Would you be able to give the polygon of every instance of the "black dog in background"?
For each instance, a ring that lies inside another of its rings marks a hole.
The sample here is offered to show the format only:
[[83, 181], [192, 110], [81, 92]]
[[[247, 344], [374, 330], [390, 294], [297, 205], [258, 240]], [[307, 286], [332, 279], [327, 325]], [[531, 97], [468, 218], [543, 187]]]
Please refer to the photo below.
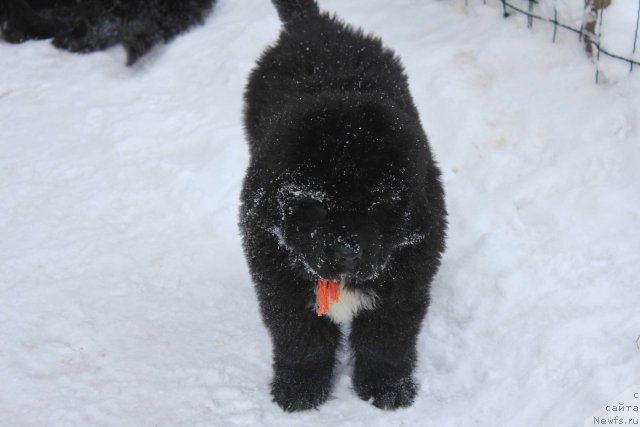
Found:
[[31, 39], [43, 39], [52, 38], [56, 47], [75, 52], [91, 52], [105, 49], [121, 43], [127, 52], [127, 64], [131, 65], [156, 45], [168, 42], [191, 27], [202, 22], [212, 8], [216, 0], [12, 0], [0, 0], [0, 27], [3, 38], [9, 42], [16, 43]]
[[326, 401], [330, 394], [337, 349], [342, 336], [338, 323], [351, 321], [350, 344], [354, 354], [353, 388], [359, 396], [386, 410], [411, 405], [418, 389], [412, 375], [417, 360], [416, 341], [429, 301], [429, 289], [444, 250], [446, 215], [440, 172], [433, 158], [398, 57], [377, 38], [365, 34], [320, 11], [314, 0], [273, 0], [284, 26], [277, 43], [263, 53], [250, 77], [245, 95], [245, 126], [250, 149], [250, 162], [244, 182], [240, 220], [246, 254], [264, 321], [272, 337], [274, 374], [270, 389], [275, 402], [286, 411], [311, 409]]

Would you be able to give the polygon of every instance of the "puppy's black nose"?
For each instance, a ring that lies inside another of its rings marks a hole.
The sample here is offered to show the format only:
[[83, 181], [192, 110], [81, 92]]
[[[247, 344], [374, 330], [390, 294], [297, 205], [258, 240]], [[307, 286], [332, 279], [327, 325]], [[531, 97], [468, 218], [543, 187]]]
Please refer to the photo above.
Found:
[[333, 257], [338, 261], [342, 263], [351, 263], [355, 261], [360, 258], [361, 254], [361, 248], [357, 245], [351, 245], [340, 243], [331, 246]]

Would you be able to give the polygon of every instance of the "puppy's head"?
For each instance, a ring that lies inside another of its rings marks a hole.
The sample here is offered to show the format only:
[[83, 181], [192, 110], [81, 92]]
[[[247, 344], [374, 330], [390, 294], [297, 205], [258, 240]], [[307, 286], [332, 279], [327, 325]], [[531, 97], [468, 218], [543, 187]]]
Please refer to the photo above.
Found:
[[346, 277], [351, 284], [371, 280], [384, 271], [395, 251], [424, 237], [418, 213], [425, 208], [424, 165], [430, 161], [425, 137], [417, 123], [393, 111], [393, 106], [366, 103], [348, 108], [327, 108], [302, 117], [281, 136], [281, 163], [287, 167], [280, 176], [277, 197], [279, 220], [279, 238], [313, 275], [326, 278]]

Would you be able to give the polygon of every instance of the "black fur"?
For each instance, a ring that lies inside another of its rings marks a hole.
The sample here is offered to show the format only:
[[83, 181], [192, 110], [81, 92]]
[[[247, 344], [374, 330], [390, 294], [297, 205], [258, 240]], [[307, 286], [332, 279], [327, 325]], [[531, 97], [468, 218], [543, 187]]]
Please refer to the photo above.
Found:
[[75, 52], [91, 52], [105, 49], [121, 43], [127, 52], [127, 62], [130, 66], [156, 45], [167, 42], [194, 25], [201, 23], [208, 14], [216, 0], [77, 0], [0, 0], [0, 26], [4, 40], [15, 43], [31, 39], [53, 38], [53, 43], [56, 47]]
[[265, 323], [272, 337], [274, 374], [271, 393], [275, 402], [289, 412], [317, 407], [330, 396], [336, 353], [340, 340], [340, 328], [327, 317], [318, 317], [314, 311], [316, 279], [346, 277], [346, 287], [378, 295], [378, 305], [374, 310], [362, 311], [353, 319], [349, 341], [355, 357], [353, 388], [362, 399], [371, 399], [374, 405], [387, 410], [411, 405], [418, 388], [412, 376], [416, 361], [416, 339], [429, 302], [429, 287], [444, 250], [446, 215], [439, 170], [434, 162], [398, 57], [373, 36], [366, 36], [327, 14], [316, 13], [316, 2], [273, 0], [285, 25], [276, 44], [265, 51], [250, 76], [245, 95], [245, 124], [251, 157], [242, 192], [241, 221], [245, 251]]
[[295, 22], [298, 22], [303, 20], [316, 19], [320, 12], [315, 0], [273, 0], [277, 10], [280, 19], [285, 26]]

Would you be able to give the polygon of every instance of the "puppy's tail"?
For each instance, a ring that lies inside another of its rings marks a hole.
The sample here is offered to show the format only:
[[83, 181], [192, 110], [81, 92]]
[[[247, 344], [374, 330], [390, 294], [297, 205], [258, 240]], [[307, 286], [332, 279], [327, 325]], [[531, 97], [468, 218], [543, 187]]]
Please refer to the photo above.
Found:
[[320, 14], [319, 8], [315, 0], [271, 0], [276, 8], [281, 21], [286, 26], [300, 22], [309, 20], [319, 16]]

